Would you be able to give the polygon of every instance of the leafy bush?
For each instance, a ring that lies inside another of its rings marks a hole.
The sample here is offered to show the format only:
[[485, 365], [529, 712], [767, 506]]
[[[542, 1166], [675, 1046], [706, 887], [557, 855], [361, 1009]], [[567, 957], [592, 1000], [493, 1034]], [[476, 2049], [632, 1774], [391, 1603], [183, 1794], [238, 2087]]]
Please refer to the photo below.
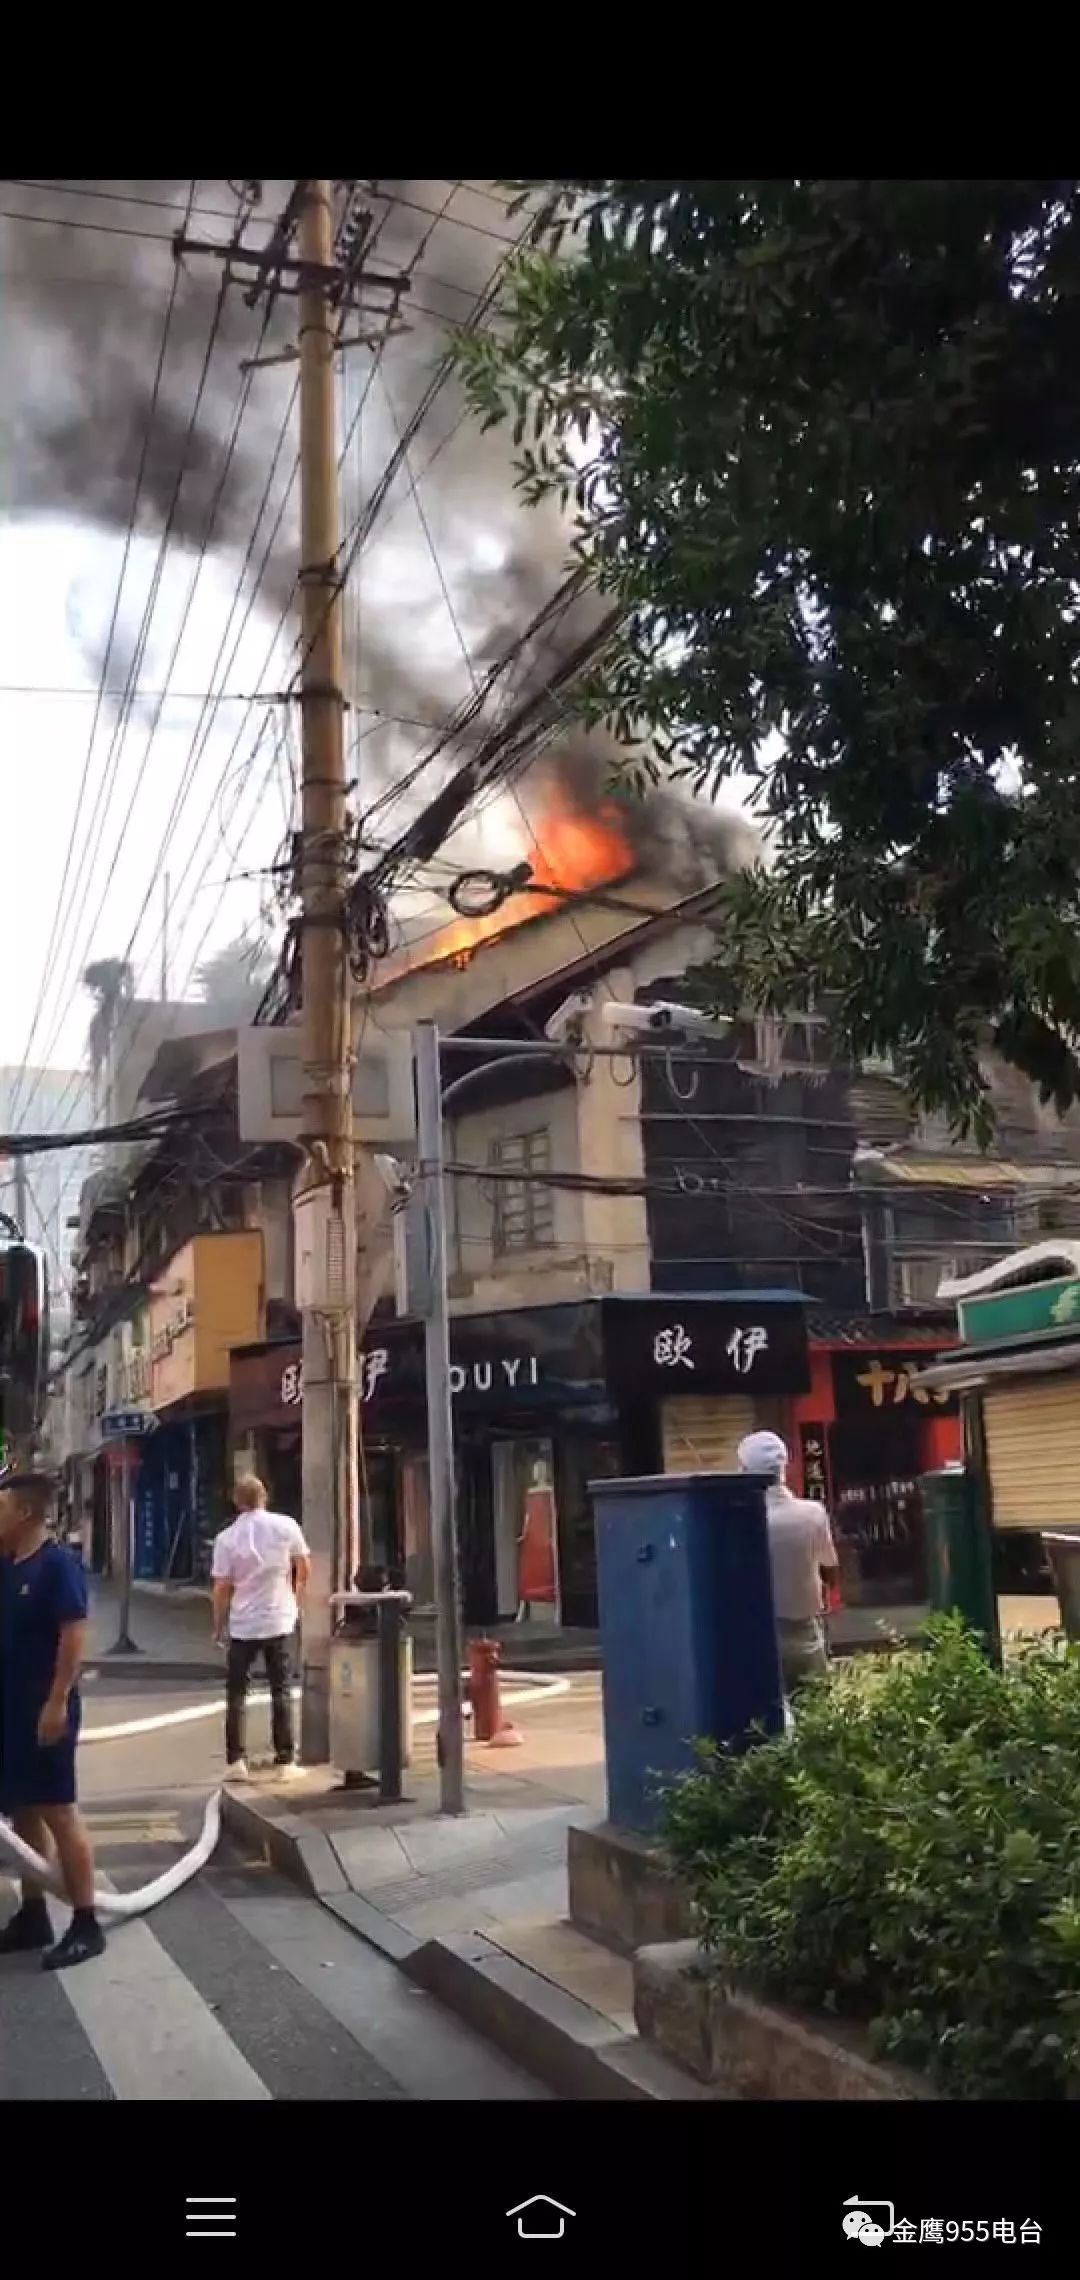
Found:
[[832, 1674], [801, 1694], [797, 1732], [734, 1756], [703, 1744], [700, 1769], [674, 1786], [665, 1799], [666, 1848], [692, 1893], [701, 1943], [724, 1975], [758, 1991], [866, 2024], [878, 2053], [926, 2071], [939, 2087], [956, 2096], [1056, 2098], [1080, 2096], [1080, 1658], [1040, 1645], [1024, 1651], [1002, 1676], [987, 1664], [972, 1634], [952, 1616], [932, 1623], [924, 1651], [899, 1656], [877, 1673]]

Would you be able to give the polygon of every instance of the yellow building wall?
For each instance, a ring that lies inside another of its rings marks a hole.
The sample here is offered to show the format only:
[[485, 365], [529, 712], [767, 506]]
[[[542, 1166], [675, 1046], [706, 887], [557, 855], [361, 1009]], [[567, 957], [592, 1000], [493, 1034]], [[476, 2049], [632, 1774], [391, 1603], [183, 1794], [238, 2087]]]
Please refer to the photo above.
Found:
[[228, 1354], [231, 1346], [258, 1341], [263, 1336], [265, 1309], [263, 1239], [259, 1230], [196, 1237], [173, 1258], [151, 1297], [150, 1314], [153, 1407], [159, 1411], [195, 1394], [226, 1390], [229, 1382]]

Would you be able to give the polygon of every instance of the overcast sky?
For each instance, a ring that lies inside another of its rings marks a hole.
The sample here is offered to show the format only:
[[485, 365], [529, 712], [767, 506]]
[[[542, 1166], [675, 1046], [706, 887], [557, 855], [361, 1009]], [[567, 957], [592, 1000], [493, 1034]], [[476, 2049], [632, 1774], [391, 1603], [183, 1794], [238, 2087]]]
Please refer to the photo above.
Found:
[[[151, 743], [152, 712], [118, 733], [114, 706], [102, 706], [75, 853], [61, 912], [60, 952], [31, 1059], [71, 1065], [82, 1058], [90, 1006], [79, 980], [89, 957], [122, 956], [129, 944], [141, 987], [157, 992], [164, 893], [154, 862], [185, 772], [191, 783], [166, 860], [177, 890], [170, 945], [170, 986], [182, 992], [197, 962], [259, 913], [259, 885], [234, 876], [272, 861], [284, 828], [285, 755], [276, 762], [277, 718], [267, 726], [264, 709], [222, 702], [198, 751], [210, 716], [182, 693], [205, 691], [233, 590], [226, 564], [205, 564], [172, 679], [180, 696], [168, 700]], [[0, 525], [0, 740], [4, 755], [4, 991], [0, 1007], [0, 1062], [21, 1060], [36, 1005], [94, 718], [96, 687], [69, 622], [73, 596], [84, 615], [106, 629], [121, 563], [122, 540], [68, 521]], [[195, 564], [180, 553], [166, 566], [141, 679], [148, 690], [159, 691]], [[228, 686], [250, 692], [273, 633], [274, 618], [257, 611], [244, 637]], [[148, 541], [129, 561], [128, 588], [140, 608], [157, 551]], [[241, 773], [261, 730], [263, 745], [246, 781]], [[225, 773], [239, 731], [231, 786]]]
[[[182, 185], [59, 185], [6, 183], [0, 227], [0, 287], [6, 306], [0, 349], [0, 416], [12, 440], [0, 510], [0, 742], [4, 763], [4, 991], [0, 1001], [0, 1064], [20, 1062], [26, 1050], [59, 907], [59, 945], [29, 1061], [72, 1066], [83, 1060], [91, 1004], [79, 981], [89, 960], [130, 955], [141, 994], [159, 989], [165, 870], [172, 881], [167, 963], [170, 995], [192, 994], [197, 966], [265, 912], [266, 877], [286, 830], [298, 724], [295, 707], [248, 703], [253, 692], [282, 690], [295, 662], [295, 626], [273, 648], [282, 592], [296, 564], [296, 532], [285, 517], [269, 598], [257, 600], [225, 680], [214, 673], [293, 370], [257, 374], [222, 535], [202, 560], [195, 544], [169, 543], [138, 680], [139, 706], [121, 734], [115, 702], [104, 701], [90, 751], [99, 673], [120, 580], [131, 486], [110, 494], [110, 472], [131, 462], [137, 395], [147, 392], [173, 271], [170, 247], [160, 235], [181, 217], [159, 204]], [[567, 532], [550, 518], [524, 510], [513, 492], [506, 434], [482, 440], [451, 387], [443, 390], [385, 501], [371, 543], [351, 581], [345, 624], [351, 770], [368, 801], [400, 779], [489, 662], [554, 591], [565, 568]], [[407, 334], [388, 345], [346, 458], [342, 516], [347, 530], [437, 366], [449, 319], [466, 316], [521, 226], [477, 186], [423, 181], [381, 186], [396, 193], [377, 244], [381, 263], [415, 268]], [[182, 432], [191, 407], [214, 294], [194, 263], [180, 277], [178, 365], [167, 365], [160, 423]], [[159, 556], [162, 514], [151, 500], [126, 564], [110, 687], [120, 690]], [[244, 341], [239, 335], [218, 352], [197, 435], [211, 473], [227, 443]], [[519, 816], [505, 808], [484, 825], [488, 861], [526, 855]], [[346, 356], [341, 401], [343, 439], [372, 370], [363, 347]], [[232, 200], [226, 184], [199, 185], [203, 234], [222, 239]], [[86, 788], [70, 874], [59, 904], [67, 846], [85, 773]], [[80, 217], [80, 230], [27, 221], [29, 215]], [[403, 822], [400, 804], [380, 818], [386, 836]], [[255, 325], [233, 293], [230, 323]], [[289, 476], [291, 437], [269, 513]], [[208, 711], [203, 699], [212, 683], [225, 697]], [[191, 606], [175, 660], [176, 629]]]

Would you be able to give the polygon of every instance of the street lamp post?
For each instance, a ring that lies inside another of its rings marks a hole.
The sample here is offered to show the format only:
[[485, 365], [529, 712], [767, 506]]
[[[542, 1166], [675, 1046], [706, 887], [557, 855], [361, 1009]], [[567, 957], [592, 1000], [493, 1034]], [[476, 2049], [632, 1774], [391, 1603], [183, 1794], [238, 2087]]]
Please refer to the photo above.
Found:
[[[574, 1052], [573, 1040], [441, 1039], [435, 1023], [418, 1023], [414, 1036], [419, 1181], [426, 1241], [422, 1305], [425, 1328], [425, 1370], [428, 1436], [430, 1517], [435, 1588], [438, 1689], [438, 1751], [441, 1811], [457, 1815], [465, 1811], [462, 1679], [463, 1640], [456, 1502], [456, 1478], [450, 1366], [447, 1229], [443, 1131], [444, 1110], [473, 1082], [498, 1067], [531, 1066], [540, 1058], [566, 1063]], [[678, 1033], [681, 1024], [696, 1034], [719, 1034], [730, 1025], [726, 1021], [706, 1022], [695, 1010], [665, 1003], [661, 1008], [609, 1006], [603, 1010], [616, 1028]], [[487, 1058], [442, 1089], [442, 1052], [483, 1050]], [[649, 1049], [622, 1044], [589, 1048], [591, 1056], [622, 1057], [628, 1050], [644, 1059]]]

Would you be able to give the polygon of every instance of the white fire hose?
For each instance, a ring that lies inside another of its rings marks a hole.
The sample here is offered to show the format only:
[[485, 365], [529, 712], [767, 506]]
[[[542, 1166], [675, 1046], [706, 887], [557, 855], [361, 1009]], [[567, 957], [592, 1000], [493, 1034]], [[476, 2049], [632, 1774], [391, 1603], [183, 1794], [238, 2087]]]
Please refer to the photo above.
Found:
[[[119, 1921], [140, 1916], [171, 1896], [208, 1863], [218, 1843], [221, 1823], [221, 1793], [218, 1789], [208, 1801], [199, 1838], [193, 1846], [152, 1882], [134, 1891], [122, 1893], [96, 1889], [93, 1903], [99, 1916]], [[33, 1878], [61, 1900], [67, 1897], [59, 1870], [39, 1857], [15, 1832], [8, 1822], [0, 1815], [0, 1853], [13, 1861], [19, 1874]]]

